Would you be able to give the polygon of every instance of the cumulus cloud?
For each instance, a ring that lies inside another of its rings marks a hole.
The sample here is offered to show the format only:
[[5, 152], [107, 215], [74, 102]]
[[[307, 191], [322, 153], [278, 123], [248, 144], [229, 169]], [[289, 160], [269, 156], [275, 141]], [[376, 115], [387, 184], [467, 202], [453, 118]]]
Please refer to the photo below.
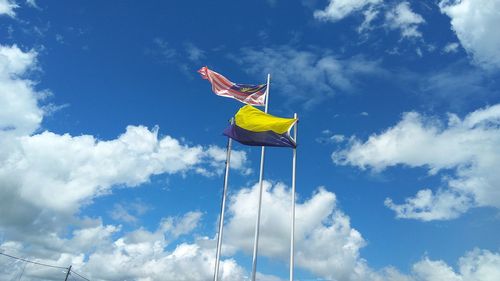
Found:
[[178, 218], [174, 218], [170, 217], [165, 219], [161, 222], [161, 228], [163, 232], [167, 232], [171, 233], [174, 238], [176, 238], [182, 235], [187, 234], [193, 231], [198, 225], [202, 217], [202, 213], [198, 211], [187, 212], [183, 217]]
[[[149, 181], [151, 175], [196, 172], [199, 168], [217, 166], [224, 165], [213, 163], [224, 160], [215, 159], [202, 146], [188, 146], [169, 136], [159, 138], [157, 129], [150, 130], [142, 126], [129, 126], [124, 134], [115, 139], [107, 141], [98, 140], [89, 135], [85, 135], [74, 137], [67, 134], [61, 135], [46, 131], [35, 135], [12, 138], [0, 138], [0, 141], [10, 147], [9, 151], [2, 150], [0, 173], [0, 182], [3, 187], [0, 208], [2, 215], [0, 221], [4, 227], [12, 224], [36, 227], [33, 222], [43, 223], [48, 220], [47, 228], [54, 216], [68, 219], [83, 206], [90, 203], [96, 197], [111, 193], [113, 188], [117, 186], [134, 187]], [[114, 213], [123, 219], [126, 212]], [[128, 216], [125, 220], [134, 221], [133, 217]], [[238, 164], [243, 167], [243, 160]]]
[[[1, 198], [15, 198], [16, 200], [2, 200], [1, 208], [4, 214], [19, 214], [37, 209], [67, 213], [73, 213], [82, 205], [97, 196], [111, 192], [111, 188], [116, 185], [135, 186], [148, 181], [151, 175], [182, 173], [203, 168], [208, 171], [219, 169], [225, 160], [222, 148], [215, 147], [189, 146], [170, 136], [159, 136], [158, 128], [149, 129], [143, 126], [128, 126], [123, 134], [113, 140], [100, 140], [90, 135], [72, 136], [68, 134], [59, 135], [48, 131], [36, 133], [42, 121], [44, 113], [38, 104], [38, 97], [44, 94], [35, 90], [35, 82], [25, 78], [29, 70], [36, 67], [36, 53], [32, 51], [24, 52], [15, 46], [0, 46], [0, 114], [0, 164], [0, 180], [3, 186], [2, 192], [9, 195]], [[234, 151], [234, 167], [248, 173], [245, 152]]]
[[314, 13], [314, 17], [319, 20], [336, 22], [348, 16], [353, 13], [370, 7], [374, 5], [382, 2], [382, 0], [330, 0], [328, 6], [323, 10], [316, 10]]
[[500, 254], [484, 250], [475, 249], [459, 259], [458, 268], [458, 272], [454, 271], [452, 267], [448, 265], [443, 261], [435, 261], [431, 260], [427, 257], [413, 265], [412, 270], [416, 280], [435, 281], [441, 280], [454, 281], [492, 281], [500, 278]]
[[[349, 217], [342, 212], [337, 206], [336, 195], [320, 187], [311, 197], [296, 205], [296, 265], [324, 278], [336, 280], [362, 280], [371, 272], [359, 255], [359, 250], [365, 245], [365, 241], [359, 232], [351, 226]], [[259, 255], [280, 259], [286, 263], [289, 253], [289, 246], [291, 193], [289, 188], [280, 183], [274, 185], [265, 181], [262, 202], [261, 230], [259, 244]], [[241, 250], [247, 253], [252, 253], [253, 243], [254, 227], [259, 188], [257, 184], [250, 188], [244, 188], [231, 197], [228, 212], [229, 217], [225, 231], [225, 250], [227, 254], [237, 250]]]
[[[423, 36], [418, 29], [419, 25], [426, 23], [422, 16], [416, 13], [412, 10], [408, 1], [403, 1], [396, 5], [391, 5], [383, 4], [383, 0], [330, 0], [328, 6], [323, 10], [315, 10], [314, 17], [319, 20], [324, 21], [336, 22], [354, 14], [362, 14], [364, 19], [357, 29], [358, 33], [362, 33], [371, 30], [375, 27], [386, 27], [393, 30], [400, 30], [402, 38], [419, 38]], [[382, 20], [375, 21], [381, 13], [385, 14]]]
[[[462, 281], [483, 281], [496, 280], [500, 275], [500, 254], [477, 249], [467, 253], [459, 261], [459, 268], [458, 272], [453, 271], [452, 267], [439, 260], [432, 260], [426, 257], [414, 264], [410, 273], [405, 274], [390, 266], [385, 267], [380, 270], [373, 270], [361, 256], [359, 252], [367, 244], [359, 232], [351, 226], [349, 217], [338, 208], [336, 195], [323, 188], [319, 188], [308, 198], [300, 199], [296, 206], [296, 266], [312, 273], [316, 276], [328, 280], [353, 281], [379, 281], [383, 280], [400, 281], [431, 281], [452, 280], [443, 277], [457, 276]], [[259, 255], [281, 260], [286, 263], [289, 252], [289, 233], [290, 229], [289, 220], [284, 218], [290, 218], [290, 202], [291, 198], [290, 189], [281, 183], [272, 184], [266, 181], [264, 187], [259, 248]], [[256, 211], [254, 207], [258, 198], [258, 184], [248, 188], [244, 188], [231, 196], [229, 207], [229, 218], [225, 226], [225, 230], [223, 254], [230, 255], [237, 251], [252, 253], [254, 229], [253, 230]]]
[[[168, 136], [158, 139], [158, 129], [149, 130], [142, 126], [129, 126], [124, 134], [114, 140], [106, 141], [100, 141], [89, 135], [85, 135], [73, 137], [67, 134], [61, 135], [46, 131], [32, 136], [24, 136], [16, 139], [18, 150], [11, 152], [9, 156], [4, 159], [5, 163], [0, 170], [0, 178], [5, 179], [10, 178], [18, 196], [38, 206], [56, 210], [70, 209], [95, 196], [108, 193], [113, 185], [123, 184], [129, 186], [136, 186], [147, 181], [151, 175], [169, 173], [185, 172], [202, 161], [203, 150], [200, 146], [189, 147]], [[14, 179], [19, 174], [24, 176], [20, 179]], [[62, 194], [55, 199], [52, 194]]]
[[[204, 237], [195, 238], [192, 242], [176, 243], [176, 238], [183, 235], [194, 235], [202, 217], [201, 212], [189, 212], [181, 216], [163, 218], [155, 231], [139, 228], [122, 234], [119, 226], [105, 225], [99, 220], [87, 221], [65, 238], [54, 235], [43, 245], [34, 248], [15, 241], [2, 241], [0, 249], [14, 255], [26, 257], [27, 252], [35, 253], [38, 262], [64, 267], [72, 264], [74, 270], [93, 280], [101, 281], [138, 280], [186, 280], [212, 280], [215, 255], [215, 240]], [[410, 273], [405, 274], [390, 266], [377, 271], [371, 269], [360, 256], [359, 251], [365, 244], [361, 234], [351, 227], [349, 217], [338, 208], [335, 195], [320, 187], [311, 197], [297, 204], [296, 265], [322, 279], [345, 281], [439, 281], [444, 280], [477, 281], [493, 281], [500, 276], [500, 254], [484, 250], [476, 249], [465, 254], [459, 261], [457, 271], [444, 262], [426, 257], [414, 264]], [[227, 256], [230, 252], [251, 250], [257, 186], [245, 188], [230, 196], [230, 218], [227, 224], [221, 267], [221, 281], [249, 280], [247, 271], [233, 259]], [[290, 198], [289, 188], [280, 183], [273, 185], [265, 181], [260, 254], [269, 257], [287, 261], [289, 230], [288, 220], [282, 218], [289, 216]], [[28, 266], [10, 259], [0, 258], [0, 277], [10, 280], [18, 277], [23, 270], [23, 280], [58, 280], [64, 277], [64, 270], [34, 266]], [[279, 277], [258, 272], [258, 279], [265, 281], [281, 281]]]
[[18, 8], [19, 7], [14, 0], [0, 0], [0, 16], [2, 15], [6, 15], [11, 17], [15, 17], [15, 14], [14, 9]]
[[376, 171], [381, 171], [391, 166], [402, 165], [413, 167], [424, 167], [428, 169], [430, 175], [436, 175], [441, 171], [451, 171], [453, 176], [443, 175], [442, 179], [447, 184], [433, 192], [427, 189], [421, 190], [415, 197], [407, 199], [402, 205], [395, 204], [390, 200], [386, 200], [386, 205], [395, 211], [398, 217], [405, 218], [414, 218], [423, 220], [446, 219], [454, 218], [474, 206], [483, 206], [500, 207], [500, 192], [498, 186], [500, 179], [497, 168], [500, 163], [500, 104], [480, 109], [470, 113], [462, 119], [453, 114], [449, 114], [447, 124], [443, 124], [439, 119], [423, 116], [415, 112], [406, 113], [398, 124], [377, 135], [372, 135], [364, 142], [354, 139], [346, 149], [335, 152], [332, 156], [335, 163], [342, 165], [354, 165], [363, 169], [370, 168]]
[[[0, 46], [0, 214], [0, 243], [12, 245], [21, 244], [21, 248], [26, 247], [36, 256], [54, 260], [54, 255], [64, 260], [56, 262], [66, 266], [71, 263], [77, 264], [81, 253], [90, 250], [84, 243], [92, 243], [93, 247], [99, 247], [99, 240], [106, 240], [121, 227], [117, 226], [103, 226], [101, 221], [77, 216], [82, 207], [92, 203], [94, 198], [108, 194], [116, 187], [134, 187], [146, 182], [154, 175], [196, 173], [201, 169], [211, 174], [219, 173], [225, 159], [219, 156], [224, 149], [215, 146], [203, 147], [199, 145], [190, 146], [170, 136], [160, 136], [158, 128], [149, 129], [143, 126], [128, 126], [123, 134], [114, 139], [102, 140], [90, 135], [57, 134], [49, 131], [39, 131], [45, 113], [39, 99], [47, 94], [36, 90], [36, 82], [28, 78], [31, 72], [37, 69], [36, 52], [22, 50], [15, 46]], [[201, 216], [199, 212], [193, 212], [178, 220], [163, 220], [163, 233], [169, 232], [175, 238], [195, 228]], [[116, 219], [133, 223], [137, 218], [130, 214], [130, 207], [124, 208], [117, 204], [111, 215]], [[234, 167], [248, 174], [245, 152], [234, 151]], [[140, 215], [144, 208], [138, 205], [132, 209], [135, 215]], [[70, 227], [75, 230], [72, 238], [65, 238]], [[61, 251], [69, 254], [63, 258]], [[79, 250], [71, 250], [72, 245]]]
[[418, 28], [419, 25], [425, 23], [425, 21], [422, 16], [412, 11], [409, 3], [405, 1], [398, 4], [388, 11], [385, 16], [386, 22], [389, 28], [394, 29], [399, 29], [403, 38], [422, 37], [422, 35]]
[[[106, 280], [110, 281], [129, 280], [187, 280], [210, 280], [213, 276], [213, 271], [215, 256], [215, 241], [206, 238], [190, 243], [173, 244], [171, 240], [180, 235], [188, 234], [195, 229], [201, 216], [200, 212], [190, 212], [180, 217], [170, 217], [163, 219], [156, 231], [150, 231], [140, 228], [118, 236], [119, 228], [111, 225], [105, 226], [99, 221], [96, 225], [75, 230], [69, 239], [55, 238], [48, 244], [42, 246], [53, 248], [55, 253], [38, 259], [35, 261], [51, 265], [66, 267], [71, 264], [76, 271], [93, 280]], [[14, 278], [23, 270], [23, 280], [39, 280], [43, 278], [47, 280], [58, 280], [64, 278], [64, 270], [31, 265], [24, 268], [24, 264], [8, 259], [0, 259], [0, 268], [7, 266], [8, 270], [0, 272], [1, 278]], [[246, 274], [243, 268], [238, 265], [233, 259], [222, 259], [221, 264], [221, 280], [243, 280]], [[32, 248], [25, 247], [17, 242], [7, 241], [0, 245], [1, 250], [19, 256], [28, 251], [34, 252]], [[173, 246], [172, 250], [166, 250], [167, 246]]]
[[248, 72], [264, 77], [268, 73], [272, 73], [272, 83], [279, 92], [286, 95], [289, 100], [302, 102], [305, 107], [310, 107], [338, 93], [344, 93], [353, 91], [361, 85], [361, 78], [368, 76], [384, 75], [386, 72], [380, 67], [378, 62], [359, 57], [353, 57], [346, 59], [340, 59], [326, 51], [315, 51], [299, 50], [289, 46], [279, 46], [274, 48], [252, 49], [244, 49], [241, 54], [233, 58], [239, 63], [246, 66]]
[[[27, 244], [13, 240], [3, 239], [0, 249], [14, 255], [26, 257], [26, 253], [36, 256], [38, 262], [65, 267], [72, 263], [74, 269], [93, 280], [208, 280], [212, 280], [215, 255], [215, 240], [204, 237], [195, 238], [193, 242], [176, 243], [178, 237], [185, 235], [197, 237], [196, 230], [202, 218], [202, 212], [193, 211], [177, 217], [168, 217], [161, 220], [156, 230], [150, 231], [141, 227], [123, 234], [119, 226], [105, 225], [100, 220], [80, 221], [75, 230], [69, 235], [58, 233], [46, 234], [36, 243]], [[319, 276], [341, 280], [368, 280], [373, 273], [359, 256], [359, 250], [366, 244], [360, 233], [350, 226], [350, 218], [338, 208], [335, 195], [321, 187], [308, 199], [297, 205], [296, 259], [297, 265]], [[228, 248], [233, 252], [241, 251], [246, 252], [250, 251], [253, 238], [253, 227], [257, 186], [243, 189], [230, 197], [230, 219], [226, 226], [224, 248], [225, 257], [221, 261], [221, 280], [248, 280], [248, 272], [228, 255]], [[261, 244], [261, 254], [286, 261], [288, 253], [289, 221], [282, 218], [289, 216], [291, 194], [289, 188], [280, 183], [273, 186], [266, 182], [266, 188], [262, 220]], [[38, 266], [34, 266], [23, 268], [23, 264], [14, 262], [8, 259], [0, 259], [0, 265], [8, 266], [9, 271], [0, 271], [0, 276], [10, 279], [23, 270], [23, 280], [31, 280], [60, 278], [64, 272]], [[280, 281], [278, 277], [258, 272], [259, 280]]]
[[[93, 280], [169, 280], [174, 281], [209, 280], [213, 278], [214, 252], [212, 248], [205, 248], [197, 244], [184, 243], [177, 245], [173, 251], [169, 252], [163, 252], [162, 240], [129, 241], [125, 237], [113, 242], [113, 246], [108, 251], [97, 252], [90, 256], [88, 262], [82, 270], [91, 272], [90, 277]], [[244, 276], [244, 270], [231, 259], [221, 260], [221, 280], [243, 280]]]
[[443, 0], [438, 4], [442, 12], [451, 18], [451, 25], [464, 49], [472, 56], [474, 62], [479, 65], [488, 69], [493, 68], [499, 69], [500, 65], [500, 37], [496, 35], [498, 34], [496, 27], [500, 25], [500, 15], [498, 12], [500, 9], [500, 2], [495, 0], [465, 0], [459, 1]]
[[[206, 156], [214, 160], [208, 165], [213, 169], [208, 169], [204, 167], [197, 168], [197, 172], [204, 175], [208, 176], [212, 176], [216, 174], [221, 175], [225, 167], [225, 162], [227, 155], [227, 150], [217, 146], [209, 146], [205, 152]], [[230, 165], [231, 169], [234, 169], [245, 175], [250, 175], [253, 171], [248, 165], [249, 164], [246, 152], [244, 151], [232, 150], [230, 158]]]
[[431, 189], [425, 189], [417, 192], [417, 193], [414, 197], [406, 199], [404, 204], [395, 204], [389, 197], [385, 200], [384, 204], [395, 212], [397, 218], [414, 219], [418, 219], [423, 221], [427, 221], [458, 218], [463, 213], [467, 211], [471, 206], [473, 202], [468, 196], [460, 193], [447, 190], [439, 190], [435, 195]]
[[6, 134], [23, 135], [32, 133], [39, 125], [43, 117], [43, 112], [38, 106], [38, 101], [45, 93], [37, 91], [34, 87], [34, 82], [28, 79], [22, 77], [36, 66], [36, 53], [33, 51], [24, 52], [15, 45], [11, 46], [6, 46], [0, 45], [0, 134]]

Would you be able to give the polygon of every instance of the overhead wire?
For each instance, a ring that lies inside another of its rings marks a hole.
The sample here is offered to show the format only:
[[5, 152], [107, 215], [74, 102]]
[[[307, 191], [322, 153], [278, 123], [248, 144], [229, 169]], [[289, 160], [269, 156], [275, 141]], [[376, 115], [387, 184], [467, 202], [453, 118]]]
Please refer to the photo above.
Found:
[[[0, 256], [1, 255], [18, 260], [23, 261], [27, 263], [30, 263], [43, 266], [54, 268], [61, 269], [69, 270], [69, 267], [66, 267], [51, 265], [39, 262], [37, 262], [14, 256], [0, 252]], [[69, 273], [73, 273], [79, 277], [85, 280], [90, 281], [88, 278], [78, 273], [71, 269]], [[25, 266], [23, 269], [23, 273], [24, 271], [24, 270]]]
[[81, 278], [86, 280], [89, 281], [91, 280], [79, 274], [73, 270], [71, 268], [71, 271], [69, 272], [73, 273]]
[[10, 255], [0, 252], [0, 255], [6, 256], [14, 259], [23, 261], [29, 263], [35, 264], [48, 267], [62, 269], [68, 270], [68, 267], [64, 267], [60, 266], [51, 265], [43, 263], [32, 261]]

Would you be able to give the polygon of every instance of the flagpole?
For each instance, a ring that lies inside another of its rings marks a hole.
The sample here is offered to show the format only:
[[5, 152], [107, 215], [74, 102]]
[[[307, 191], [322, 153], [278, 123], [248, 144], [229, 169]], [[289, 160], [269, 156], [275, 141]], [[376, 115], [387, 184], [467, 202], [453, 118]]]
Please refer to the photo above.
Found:
[[[226, 196], [227, 192], [228, 180], [229, 173], [230, 161], [232, 142], [232, 138], [228, 137], [225, 169], [224, 184], [220, 215], [219, 228], [217, 243], [216, 258], [214, 274], [214, 281], [218, 280], [219, 271], [220, 257], [222, 243], [223, 229], [225, 209]], [[232, 117], [230, 123], [233, 124], [234, 120]]]
[[[252, 270], [251, 281], [255, 281], [256, 276], [257, 254], [258, 250], [259, 232], [260, 226], [261, 206], [262, 202], [263, 184], [263, 174], [265, 154], [265, 146], [262, 146], [261, 149], [260, 173], [259, 176], [259, 191], [258, 208], [256, 221], [255, 225], [254, 244], [253, 251], [252, 266]], [[267, 76], [266, 101], [265, 99], [265, 113], [267, 113], [268, 109], [270, 89], [270, 73]]]
[[[294, 281], [294, 243], [295, 221], [295, 200], [296, 178], [296, 146], [293, 150], [292, 171], [292, 195], [291, 218], [291, 231], [290, 238], [291, 236], [290, 243], [290, 281]], [[297, 145], [297, 129], [298, 121], [296, 121], [294, 128], [294, 140]], [[297, 113], [295, 113], [293, 118], [297, 119]]]

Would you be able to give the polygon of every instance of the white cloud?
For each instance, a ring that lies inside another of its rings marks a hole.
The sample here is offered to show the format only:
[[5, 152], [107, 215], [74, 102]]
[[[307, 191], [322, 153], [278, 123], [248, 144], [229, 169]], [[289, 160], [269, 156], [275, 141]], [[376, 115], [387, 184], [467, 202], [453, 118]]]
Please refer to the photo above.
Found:
[[492, 281], [500, 279], [500, 254], [484, 250], [475, 249], [464, 256], [460, 258], [458, 265], [458, 272], [455, 272], [452, 267], [451, 267], [442, 261], [433, 261], [428, 258], [425, 258], [412, 266], [412, 270], [416, 280], [435, 281], [445, 280], [450, 281]]
[[458, 1], [442, 0], [439, 4], [442, 13], [448, 15], [451, 19], [451, 25], [464, 49], [471, 55], [475, 63], [486, 68], [500, 68], [500, 36], [497, 36], [497, 26], [500, 26], [500, 15], [498, 12], [500, 9], [500, 2], [496, 0], [466, 0]]
[[372, 28], [371, 24], [375, 19], [378, 16], [379, 12], [377, 9], [372, 6], [369, 6], [371, 7], [364, 11], [363, 10], [364, 20], [360, 26], [358, 28], [358, 33], [361, 33]]
[[415, 275], [419, 277], [417, 279], [429, 281], [436, 280], [459, 281], [462, 281], [462, 278], [454, 272], [452, 268], [443, 261], [432, 261], [427, 258], [413, 265], [412, 269]]
[[[197, 244], [192, 244], [184, 243], [177, 245], [173, 251], [169, 252], [163, 252], [162, 240], [148, 240], [141, 242], [136, 242], [121, 238], [115, 241], [109, 250], [95, 253], [89, 257], [89, 261], [82, 270], [89, 272], [89, 275], [92, 280], [152, 280], [169, 280], [173, 281], [210, 280], [213, 276], [213, 270], [214, 252], [212, 248], [204, 248]], [[244, 276], [244, 270], [233, 260], [227, 259], [221, 261], [221, 280], [231, 281], [232, 280], [242, 280]]]
[[[213, 146], [205, 148], [199, 145], [189, 146], [170, 136], [159, 136], [157, 127], [151, 130], [143, 126], [128, 126], [123, 134], [112, 140], [100, 140], [90, 135], [72, 136], [68, 134], [59, 135], [49, 131], [38, 132], [44, 113], [38, 103], [39, 97], [46, 93], [36, 91], [36, 83], [28, 78], [31, 69], [36, 69], [36, 53], [32, 51], [24, 52], [16, 46], [0, 46], [0, 187], [0, 232], [3, 239], [12, 239], [29, 243], [49, 245], [60, 245], [61, 241], [56, 234], [65, 233], [67, 225], [80, 226], [87, 223], [76, 217], [81, 207], [91, 203], [94, 198], [111, 193], [114, 187], [134, 187], [149, 181], [151, 176], [161, 174], [183, 174], [201, 169], [213, 174], [221, 166], [223, 161], [216, 152], [223, 149]], [[246, 156], [244, 152], [234, 151], [235, 167], [247, 173]], [[115, 218], [133, 222], [135, 216], [115, 210]], [[134, 208], [135, 215], [140, 215], [141, 210]]]
[[18, 8], [19, 7], [14, 0], [0, 0], [0, 16], [2, 15], [6, 15], [11, 17], [15, 17], [15, 14], [14, 9]]
[[323, 10], [315, 10], [314, 17], [319, 20], [326, 21], [336, 22], [356, 13], [362, 13], [364, 18], [363, 22], [357, 28], [358, 33], [363, 33], [374, 28], [373, 23], [377, 18], [380, 12], [385, 12], [385, 17], [383, 25], [391, 29], [400, 30], [402, 38], [419, 38], [423, 36], [418, 29], [419, 25], [425, 23], [423, 17], [411, 10], [409, 2], [405, 1], [401, 2], [397, 5], [385, 5], [382, 0], [330, 0], [328, 6]]
[[[14, 241], [2, 241], [0, 249], [14, 255], [28, 257], [35, 254], [37, 262], [66, 267], [72, 263], [74, 270], [95, 281], [144, 280], [154, 281], [161, 280], [207, 280], [212, 280], [215, 255], [215, 240], [201, 237], [192, 242], [174, 243], [173, 239], [181, 235], [193, 234], [201, 218], [201, 212], [189, 212], [181, 216], [164, 218], [154, 232], [141, 228], [122, 234], [119, 226], [103, 225], [101, 221], [88, 222], [61, 239], [56, 233], [42, 243], [27, 245]], [[296, 266], [311, 272], [317, 277], [329, 280], [350, 281], [437, 281], [445, 280], [476, 281], [494, 281], [500, 276], [500, 254], [478, 249], [471, 251], [459, 260], [458, 272], [442, 261], [424, 258], [413, 265], [411, 273], [407, 275], [392, 267], [386, 267], [377, 272], [371, 269], [359, 255], [359, 251], [366, 243], [357, 231], [350, 226], [349, 217], [338, 208], [335, 195], [321, 188], [312, 197], [297, 205]], [[288, 220], [283, 219], [289, 215], [290, 197], [289, 189], [279, 183], [272, 187], [267, 181], [264, 195], [260, 255], [281, 259], [286, 262], [289, 232]], [[249, 251], [253, 236], [253, 226], [257, 189], [255, 185], [252, 189], [242, 189], [230, 198], [232, 216], [226, 226], [225, 246], [233, 247], [232, 251], [238, 250]], [[248, 280], [248, 272], [232, 258], [223, 257], [221, 262], [222, 281]], [[32, 281], [44, 278], [50, 280], [64, 277], [64, 271], [30, 265], [24, 269], [23, 280]], [[23, 268], [23, 263], [0, 258], [0, 277], [8, 280], [15, 279]], [[278, 277], [257, 272], [259, 280], [280, 281]], [[229, 253], [225, 247], [222, 254]]]
[[[215, 256], [215, 241], [205, 238], [201, 238], [193, 243], [172, 244], [167, 237], [174, 238], [180, 235], [190, 233], [198, 222], [200, 217], [200, 213], [190, 212], [180, 217], [174, 217], [165, 218], [159, 226], [157, 230], [153, 232], [140, 228], [119, 236], [119, 228], [111, 225], [105, 226], [100, 222], [95, 225], [73, 231], [70, 239], [63, 239], [56, 236], [48, 243], [34, 246], [52, 249], [52, 254], [47, 254], [41, 259], [33, 245], [27, 246], [17, 242], [8, 241], [1, 244], [0, 249], [16, 256], [26, 256], [26, 252], [39, 256], [36, 261], [51, 265], [66, 267], [71, 264], [76, 271], [95, 281], [144, 280], [154, 281], [161, 280], [181, 281], [202, 280], [212, 280]], [[0, 277], [10, 280], [16, 277], [23, 270], [23, 279], [32, 281], [41, 279], [54, 280], [64, 279], [64, 270], [32, 265], [24, 267], [23, 263], [14, 262], [10, 259], [2, 258], [0, 262], [0, 269], [7, 265], [8, 271], [0, 271]], [[221, 259], [221, 280], [228, 281], [245, 279], [246, 271], [232, 259]], [[164, 222], [175, 222], [166, 228]], [[171, 246], [173, 250], [166, 250], [167, 246]]]
[[439, 120], [423, 116], [414, 112], [406, 113], [398, 124], [382, 133], [370, 136], [366, 142], [352, 140], [348, 148], [334, 153], [332, 157], [337, 164], [358, 166], [363, 169], [372, 167], [376, 172], [395, 165], [405, 165], [411, 167], [426, 167], [431, 175], [436, 174], [441, 171], [450, 171], [455, 173], [451, 176], [443, 175], [443, 180], [447, 185], [441, 188], [435, 193], [425, 190], [420, 191], [415, 198], [408, 199], [400, 206], [389, 200], [385, 204], [397, 212], [397, 216], [404, 218], [415, 218], [425, 220], [453, 218], [475, 206], [489, 206], [500, 208], [500, 190], [497, 185], [500, 180], [497, 168], [500, 163], [500, 103], [470, 113], [462, 119], [455, 115], [449, 113], [448, 124], [444, 125]]
[[[39, 207], [54, 210], [72, 210], [96, 196], [108, 193], [114, 185], [121, 184], [132, 187], [148, 181], [149, 177], [157, 174], [186, 172], [203, 161], [204, 153], [202, 147], [198, 146], [190, 147], [182, 144], [177, 140], [168, 136], [158, 139], [158, 129], [150, 130], [141, 126], [129, 126], [124, 134], [113, 140], [107, 141], [96, 140], [93, 136], [85, 135], [74, 137], [67, 134], [59, 135], [46, 131], [37, 135], [19, 137], [15, 139], [17, 148], [6, 157], [2, 159], [6, 163], [0, 169], [0, 179], [4, 181], [10, 181], [14, 192], [19, 199]], [[55, 199], [53, 194], [60, 194]]]
[[36, 2], [36, 0], [26, 0], [27, 5], [31, 6], [31, 7], [39, 9], [39, 7]]
[[491, 252], [486, 250], [475, 249], [467, 254], [459, 260], [459, 264], [460, 274], [464, 277], [463, 280], [484, 280], [491, 281], [495, 280], [500, 279], [500, 254]]
[[33, 81], [22, 78], [27, 72], [36, 67], [36, 54], [34, 51], [24, 52], [16, 46], [6, 46], [0, 45], [0, 134], [9, 134], [20, 135], [31, 134], [39, 125], [43, 117], [43, 112], [38, 106], [38, 101], [44, 94], [35, 90]]
[[334, 142], [339, 143], [345, 141], [345, 137], [344, 135], [336, 134], [334, 135], [333, 135], [329, 138]]
[[161, 225], [161, 229], [163, 232], [167, 232], [171, 233], [174, 238], [176, 238], [182, 235], [187, 234], [193, 231], [198, 225], [201, 219], [203, 214], [199, 211], [190, 212], [186, 213], [183, 217], [178, 218], [174, 218], [170, 217], [162, 220]]
[[450, 43], [446, 44], [443, 50], [446, 53], [455, 53], [457, 52], [459, 47], [459, 43], [455, 42]]
[[422, 16], [412, 11], [409, 3], [405, 1], [400, 3], [387, 12], [385, 16], [386, 22], [389, 28], [394, 29], [399, 29], [403, 38], [410, 38], [414, 37], [418, 38], [423, 36], [422, 35], [418, 28], [419, 25], [425, 23], [425, 21]]
[[278, 93], [285, 94], [290, 101], [301, 101], [305, 107], [310, 107], [339, 92], [350, 92], [356, 89], [361, 83], [362, 77], [382, 75], [386, 73], [379, 65], [377, 61], [371, 61], [358, 56], [347, 59], [340, 59], [328, 52], [298, 50], [288, 46], [280, 46], [274, 48], [252, 49], [244, 49], [240, 55], [233, 57], [237, 62], [245, 66], [248, 72], [258, 75], [264, 79], [268, 73], [272, 73], [271, 81], [273, 89]]
[[338, 134], [334, 134], [329, 130], [324, 130], [321, 135], [320, 137], [316, 138], [316, 141], [319, 143], [341, 143], [345, 141], [346, 141], [346, 137], [344, 135]]
[[[225, 163], [227, 155], [226, 149], [221, 148], [216, 146], [209, 146], [206, 152], [206, 156], [214, 160], [210, 164], [217, 174], [222, 174], [225, 167]], [[232, 150], [231, 153], [230, 164], [230, 168], [236, 170], [245, 175], [249, 175], [253, 172], [251, 168], [248, 167], [248, 163], [249, 164], [247, 155], [245, 151]], [[198, 171], [203, 174], [210, 176], [214, 174], [203, 168]]]
[[[296, 266], [307, 270], [320, 277], [337, 280], [364, 280], [368, 275], [370, 271], [363, 260], [359, 257], [359, 250], [365, 245], [365, 241], [357, 230], [351, 227], [349, 217], [336, 207], [337, 202], [334, 194], [320, 187], [309, 199], [296, 205]], [[259, 244], [259, 255], [280, 259], [286, 263], [289, 253], [290, 214], [291, 196], [290, 189], [279, 183], [273, 186], [266, 181], [262, 201], [261, 230]], [[251, 254], [253, 247], [254, 226], [256, 214], [256, 207], [258, 196], [258, 183], [251, 188], [244, 188], [231, 197], [224, 239], [227, 241], [223, 250], [226, 254], [239, 249]]]
[[319, 20], [336, 22], [348, 16], [353, 13], [370, 7], [383, 1], [381, 0], [330, 0], [328, 6], [323, 10], [316, 10], [314, 13], [314, 17]]
[[396, 213], [396, 218], [417, 219], [424, 221], [440, 220], [457, 218], [463, 213], [467, 211], [472, 205], [471, 199], [463, 194], [447, 190], [439, 190], [436, 195], [429, 189], [425, 189], [417, 192], [416, 197], [408, 198], [406, 199], [404, 204], [395, 204], [389, 197], [385, 200], [384, 204]]

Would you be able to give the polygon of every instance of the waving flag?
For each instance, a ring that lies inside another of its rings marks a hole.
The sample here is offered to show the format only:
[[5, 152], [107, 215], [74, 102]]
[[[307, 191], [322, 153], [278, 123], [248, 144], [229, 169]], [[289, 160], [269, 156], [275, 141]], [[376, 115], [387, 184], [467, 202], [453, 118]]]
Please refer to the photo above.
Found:
[[282, 118], [273, 116], [265, 113], [247, 104], [236, 113], [234, 123], [224, 130], [224, 135], [228, 136], [241, 143], [246, 145], [255, 146], [296, 147], [296, 143], [289, 135], [290, 130], [297, 120], [293, 118]]
[[261, 106], [265, 106], [265, 99], [267, 84], [254, 85], [240, 84], [234, 83], [229, 80], [220, 74], [207, 68], [206, 65], [200, 69], [198, 71], [203, 79], [209, 80], [212, 85], [212, 89], [215, 94], [236, 99], [244, 103], [252, 105]]

